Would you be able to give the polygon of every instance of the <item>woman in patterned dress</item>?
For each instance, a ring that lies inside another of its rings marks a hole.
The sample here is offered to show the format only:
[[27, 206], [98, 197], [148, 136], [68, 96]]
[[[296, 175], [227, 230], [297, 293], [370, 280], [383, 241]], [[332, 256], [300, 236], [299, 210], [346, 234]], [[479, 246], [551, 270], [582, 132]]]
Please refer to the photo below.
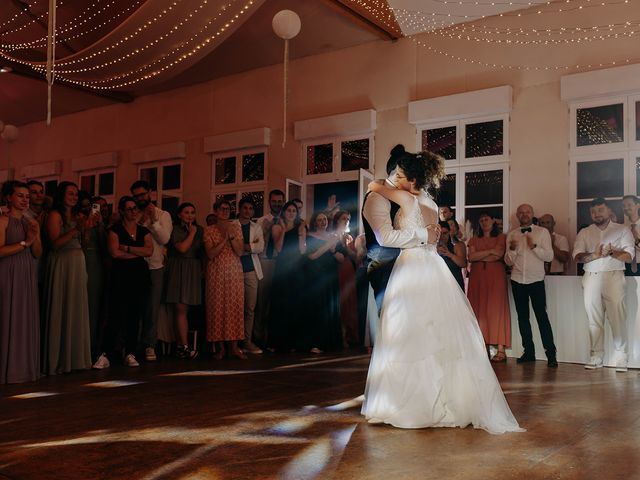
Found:
[[244, 277], [240, 258], [244, 246], [240, 224], [229, 222], [231, 207], [228, 201], [220, 199], [215, 202], [213, 207], [217, 217], [216, 224], [209, 226], [205, 229], [203, 240], [209, 261], [206, 274], [206, 301], [207, 339], [215, 344], [215, 359], [222, 359], [225, 354], [225, 348], [229, 350], [230, 355], [240, 359], [247, 359], [238, 346], [238, 341], [244, 340]]

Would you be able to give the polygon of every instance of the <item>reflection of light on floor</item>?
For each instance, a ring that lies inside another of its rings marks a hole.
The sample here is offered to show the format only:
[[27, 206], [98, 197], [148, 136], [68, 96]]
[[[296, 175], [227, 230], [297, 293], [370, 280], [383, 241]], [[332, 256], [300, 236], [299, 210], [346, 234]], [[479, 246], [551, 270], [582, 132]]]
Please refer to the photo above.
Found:
[[41, 391], [39, 392], [33, 392], [16, 395], [10, 397], [8, 398], [25, 399], [38, 398], [59, 395], [59, 393], [55, 392], [47, 392]]
[[300, 417], [284, 420], [265, 431], [269, 434], [282, 435], [293, 434], [299, 432], [304, 429], [308, 427], [314, 423], [311, 418], [307, 417]]
[[261, 373], [269, 371], [267, 370], [199, 370], [195, 371], [187, 371], [183, 372], [166, 374], [162, 375], [170, 377], [175, 376], [191, 376], [195, 377], [204, 376], [220, 376], [237, 375], [246, 374]]
[[145, 382], [137, 381], [114, 380], [112, 381], [108, 381], [93, 383], [86, 384], [84, 385], [90, 387], [105, 388], [115, 388], [134, 385], [143, 383]]
[[326, 410], [333, 411], [341, 411], [346, 410], [352, 408], [360, 407], [364, 401], [364, 395], [355, 398], [338, 404], [327, 407], [326, 406]]
[[320, 360], [312, 361], [310, 360], [315, 360], [316, 357], [311, 357], [307, 359], [310, 363], [303, 363], [286, 365], [274, 368], [274, 370], [280, 370], [287, 369], [298, 368], [311, 365], [315, 366], [315, 365], [347, 362], [351, 360], [368, 358], [370, 355], [358, 355], [354, 356], [333, 358], [325, 360]]

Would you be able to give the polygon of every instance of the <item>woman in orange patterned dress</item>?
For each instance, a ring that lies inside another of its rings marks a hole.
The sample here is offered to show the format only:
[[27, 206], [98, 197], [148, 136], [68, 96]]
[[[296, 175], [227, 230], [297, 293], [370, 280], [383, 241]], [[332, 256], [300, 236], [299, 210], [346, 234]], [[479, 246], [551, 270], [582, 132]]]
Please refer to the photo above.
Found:
[[207, 336], [208, 341], [214, 342], [216, 351], [215, 358], [222, 359], [225, 354], [225, 342], [231, 356], [243, 359], [247, 358], [238, 347], [238, 341], [244, 339], [244, 279], [240, 256], [243, 252], [243, 238], [240, 226], [229, 221], [231, 208], [230, 203], [220, 198], [215, 203], [213, 207], [217, 217], [217, 223], [206, 228], [203, 239], [207, 255], [209, 259], [206, 274], [206, 302]]
[[471, 265], [467, 295], [476, 316], [486, 344], [491, 345], [496, 345], [498, 351], [491, 361], [496, 362], [503, 362], [507, 359], [505, 349], [511, 347], [510, 315], [505, 267], [503, 261], [506, 245], [506, 236], [499, 232], [496, 222], [488, 213], [482, 212], [479, 218], [479, 227], [476, 235], [468, 243], [468, 259]]

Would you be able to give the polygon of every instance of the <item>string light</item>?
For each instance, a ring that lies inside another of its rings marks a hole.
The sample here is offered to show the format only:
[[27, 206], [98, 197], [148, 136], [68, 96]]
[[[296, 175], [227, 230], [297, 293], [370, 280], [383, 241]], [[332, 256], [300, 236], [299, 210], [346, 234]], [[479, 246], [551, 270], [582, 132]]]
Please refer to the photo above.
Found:
[[[42, 22], [44, 18], [48, 18], [48, 11], [46, 11], [35, 18], [36, 19], [32, 18], [24, 24], [11, 30], [6, 31], [2, 32], [2, 36], [7, 36], [11, 34], [19, 32], [23, 30], [32, 24], [38, 22]], [[56, 4], [58, 8], [64, 5], [64, 2], [61, 0]], [[34, 4], [28, 4], [27, 7], [32, 7], [30, 6]], [[24, 13], [26, 9], [21, 11], [21, 13]]]

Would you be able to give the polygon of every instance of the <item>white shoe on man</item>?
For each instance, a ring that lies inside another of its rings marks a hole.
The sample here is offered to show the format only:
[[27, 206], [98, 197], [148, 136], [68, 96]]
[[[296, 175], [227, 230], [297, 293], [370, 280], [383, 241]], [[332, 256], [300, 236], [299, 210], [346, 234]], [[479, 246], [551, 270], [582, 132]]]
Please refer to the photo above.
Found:
[[628, 370], [627, 354], [625, 353], [618, 353], [615, 369], [616, 372], [627, 372]]
[[106, 353], [102, 353], [95, 362], [92, 367], [94, 369], [100, 370], [105, 369], [110, 367], [110, 363], [106, 355]]
[[125, 365], [129, 367], [139, 367], [139, 364], [133, 354], [127, 354], [124, 361]]
[[151, 346], [149, 346], [145, 348], [145, 360], [148, 361], [156, 361], [157, 359], [155, 348]]
[[601, 358], [596, 356], [591, 356], [590, 359], [584, 366], [585, 369], [592, 370], [603, 368], [603, 362]]

